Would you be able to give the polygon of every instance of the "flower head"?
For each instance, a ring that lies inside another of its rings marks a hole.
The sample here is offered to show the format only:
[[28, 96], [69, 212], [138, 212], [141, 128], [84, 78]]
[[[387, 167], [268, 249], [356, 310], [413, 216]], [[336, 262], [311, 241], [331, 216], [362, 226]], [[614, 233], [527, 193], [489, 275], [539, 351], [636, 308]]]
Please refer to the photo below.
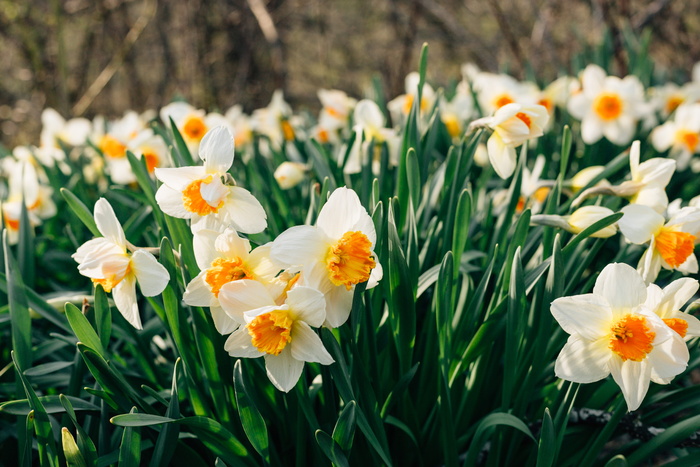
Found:
[[90, 278], [96, 284], [100, 284], [107, 293], [111, 292], [116, 306], [125, 319], [137, 329], [142, 329], [136, 297], [135, 286], [138, 281], [143, 296], [154, 296], [160, 294], [165, 288], [169, 280], [169, 273], [151, 254], [143, 250], [136, 250], [132, 255], [127, 249], [127, 242], [122, 228], [108, 200], [101, 198], [95, 204], [94, 215], [98, 230], [104, 236], [90, 240], [81, 246], [72, 256], [79, 264], [78, 269], [81, 274]]
[[171, 168], [155, 168], [155, 175], [163, 183], [156, 193], [157, 203], [165, 213], [174, 217], [192, 219], [193, 225], [205, 218], [211, 216], [225, 228], [230, 226], [243, 233], [258, 233], [265, 229], [267, 224], [265, 212], [257, 199], [249, 192], [243, 188], [233, 185], [228, 172], [233, 162], [234, 154], [233, 138], [228, 128], [221, 126], [213, 129], [202, 139], [199, 150], [200, 158], [204, 160], [203, 166]]
[[313, 288], [298, 286], [288, 291], [283, 303], [277, 303], [261, 283], [250, 280], [241, 280], [225, 284], [221, 289], [220, 300], [225, 311], [233, 316], [244, 315], [245, 325], [234, 331], [226, 341], [225, 348], [231, 356], [246, 358], [264, 357], [268, 376], [270, 380], [279, 390], [287, 392], [293, 388], [301, 375], [304, 362], [316, 362], [326, 365], [333, 363], [333, 359], [324, 347], [319, 337], [311, 328], [321, 326], [325, 318], [325, 302], [323, 294]]
[[356, 193], [348, 188], [339, 188], [333, 192], [319, 214], [316, 226], [299, 226], [293, 227], [280, 234], [272, 244], [271, 255], [272, 259], [287, 267], [297, 266], [301, 268], [305, 283], [320, 290], [326, 296], [326, 322], [333, 328], [341, 325], [348, 319], [355, 285], [368, 282], [367, 288], [374, 287], [382, 277], [382, 269], [373, 251], [376, 239], [374, 225], [366, 210], [362, 206]]
[[678, 334], [672, 331], [647, 305], [647, 289], [640, 275], [629, 265], [614, 263], [605, 267], [597, 279], [592, 293], [556, 299], [551, 306], [551, 312], [564, 331], [570, 335], [555, 364], [555, 373], [559, 378], [578, 383], [591, 383], [602, 379], [611, 374], [621, 389], [630, 411], [635, 410], [640, 406], [651, 381], [661, 384], [666, 384], [686, 368], [689, 357], [688, 349]]

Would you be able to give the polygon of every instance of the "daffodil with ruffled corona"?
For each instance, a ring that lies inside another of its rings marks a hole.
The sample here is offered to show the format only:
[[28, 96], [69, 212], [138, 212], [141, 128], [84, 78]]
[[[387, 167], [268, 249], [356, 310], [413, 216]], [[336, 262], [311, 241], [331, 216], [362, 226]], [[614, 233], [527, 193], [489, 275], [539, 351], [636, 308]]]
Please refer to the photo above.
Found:
[[203, 166], [196, 166], [172, 168], [155, 168], [155, 175], [162, 183], [156, 194], [156, 200], [163, 212], [174, 217], [191, 219], [193, 228], [203, 219], [211, 216], [215, 220], [224, 228], [229, 226], [242, 233], [259, 233], [267, 226], [266, 215], [259, 201], [247, 190], [234, 184], [228, 171], [233, 163], [234, 155], [234, 144], [232, 135], [227, 127], [215, 127], [203, 137], [199, 149], [199, 156], [204, 162]]
[[284, 267], [300, 267], [303, 275], [314, 282], [314, 286], [324, 294], [326, 299], [326, 324], [331, 327], [338, 327], [347, 320], [351, 308], [354, 288], [358, 284], [367, 282], [367, 288], [373, 288], [383, 276], [382, 268], [373, 251], [376, 240], [376, 235], [373, 221], [362, 205], [356, 193], [349, 188], [338, 188], [333, 192], [320, 212], [315, 226], [295, 226], [280, 234], [272, 244], [271, 258]]
[[688, 349], [681, 337], [647, 306], [647, 288], [641, 276], [631, 267], [625, 264], [613, 263], [605, 267], [597, 279], [592, 293], [555, 299], [551, 306], [552, 315], [569, 336], [555, 363], [556, 377], [577, 383], [592, 383], [603, 379], [611, 374], [621, 389], [629, 410], [633, 411], [639, 408], [648, 390], [650, 381], [666, 385], [671, 379], [685, 370], [689, 357]]
[[247, 279], [259, 281], [269, 288], [272, 295], [279, 295], [286, 285], [276, 278], [280, 269], [269, 260], [269, 245], [263, 245], [251, 251], [250, 241], [239, 236], [235, 230], [227, 229], [222, 233], [216, 230], [202, 229], [195, 232], [193, 243], [195, 256], [200, 272], [187, 286], [183, 298], [185, 303], [192, 306], [210, 307], [213, 320], [218, 331], [223, 335], [231, 333], [244, 321], [242, 315], [234, 319], [223, 311], [219, 302], [219, 294], [222, 286], [231, 281]]
[[278, 303], [261, 283], [253, 280], [240, 280], [225, 284], [221, 289], [219, 297], [224, 310], [232, 316], [243, 316], [245, 324], [232, 333], [227, 340], [224, 348], [232, 357], [247, 358], [264, 357], [267, 374], [273, 385], [281, 391], [288, 392], [294, 387], [302, 374], [304, 362], [317, 362], [324, 365], [330, 365], [334, 361], [313, 329], [322, 325], [325, 319], [325, 301], [322, 293], [312, 288], [298, 285], [287, 292], [282, 303]]
[[96, 284], [100, 284], [107, 293], [111, 292], [117, 309], [131, 325], [138, 329], [142, 328], [137, 301], [135, 285], [138, 281], [142, 294], [149, 297], [160, 294], [169, 283], [169, 274], [150, 252], [140, 249], [130, 253], [123, 229], [108, 201], [101, 197], [95, 204], [94, 213], [95, 222], [99, 231], [104, 236], [90, 240], [81, 246], [72, 256], [75, 261], [79, 263], [78, 269], [81, 274], [88, 277]]
[[650, 244], [638, 263], [638, 270], [647, 283], [653, 282], [657, 277], [661, 269], [677, 270], [685, 274], [698, 273], [698, 263], [694, 251], [695, 245], [700, 234], [700, 208], [686, 207], [681, 209], [667, 221], [663, 216], [647, 206], [630, 204], [621, 209], [624, 215], [618, 222], [620, 230], [628, 242], [636, 244]]
[[650, 136], [655, 149], [660, 152], [669, 150], [669, 156], [676, 160], [678, 170], [685, 170], [688, 166], [692, 157], [700, 151], [700, 104], [694, 103], [680, 105], [674, 113], [673, 119], [667, 121], [653, 130]]

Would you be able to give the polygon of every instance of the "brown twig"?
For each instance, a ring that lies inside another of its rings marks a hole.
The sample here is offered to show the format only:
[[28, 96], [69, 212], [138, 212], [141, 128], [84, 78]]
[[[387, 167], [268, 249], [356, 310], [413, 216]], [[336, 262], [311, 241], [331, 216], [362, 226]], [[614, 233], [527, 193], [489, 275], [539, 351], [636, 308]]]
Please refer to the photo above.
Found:
[[73, 107], [73, 114], [76, 116], [82, 115], [107, 84], [122, 65], [126, 56], [140, 36], [156, 12], [157, 6], [157, 0], [149, 0], [144, 4], [142, 13], [133, 25], [125, 37], [120, 48], [112, 57], [110, 61], [83, 95]]
[[512, 54], [518, 65], [520, 72], [525, 71], [525, 61], [524, 56], [517, 39], [510, 26], [501, 8], [498, 0], [490, 0], [488, 3], [503, 35], [510, 49]]

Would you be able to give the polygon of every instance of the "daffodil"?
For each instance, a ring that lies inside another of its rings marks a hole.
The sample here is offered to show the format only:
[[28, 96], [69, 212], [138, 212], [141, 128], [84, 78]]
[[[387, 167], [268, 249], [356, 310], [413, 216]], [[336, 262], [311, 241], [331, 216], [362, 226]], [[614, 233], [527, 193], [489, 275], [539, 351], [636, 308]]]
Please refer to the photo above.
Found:
[[269, 259], [270, 246], [261, 246], [251, 251], [251, 246], [248, 240], [240, 237], [234, 229], [226, 229], [222, 234], [215, 230], [203, 229], [197, 231], [194, 236], [194, 252], [200, 272], [188, 285], [183, 296], [184, 302], [192, 306], [210, 307], [215, 326], [221, 334], [228, 334], [237, 328], [243, 321], [243, 317], [232, 318], [222, 310], [219, 301], [219, 294], [223, 285], [234, 280], [250, 279], [260, 281], [270, 289], [273, 295], [281, 293], [285, 286], [276, 277], [279, 270]]
[[700, 336], [700, 320], [687, 312], [683, 312], [679, 309], [696, 294], [699, 286], [697, 280], [688, 278], [681, 278], [672, 282], [663, 289], [654, 284], [649, 284], [647, 288], [647, 299], [646, 304], [651, 309], [673, 330], [682, 338], [687, 341], [695, 337]]
[[231, 124], [223, 115], [216, 113], [208, 113], [201, 109], [197, 109], [191, 105], [185, 102], [173, 102], [160, 109], [160, 118], [169, 129], [170, 125], [171, 118], [193, 156], [197, 154], [201, 141], [208, 131], [218, 126], [225, 126], [230, 128]]
[[228, 171], [233, 162], [234, 156], [233, 138], [227, 127], [216, 127], [208, 132], [202, 140], [199, 149], [199, 156], [204, 162], [203, 166], [171, 168], [155, 168], [155, 175], [163, 183], [156, 193], [156, 200], [163, 212], [174, 217], [191, 219], [193, 226], [203, 219], [211, 216], [225, 228], [229, 226], [242, 233], [258, 233], [265, 229], [267, 224], [265, 212], [258, 200], [248, 191], [241, 187], [234, 186]]
[[675, 112], [672, 120], [667, 121], [653, 130], [651, 134], [651, 140], [656, 150], [662, 152], [670, 149], [669, 156], [677, 161], [677, 168], [680, 170], [686, 170], [693, 155], [700, 151], [700, 104], [695, 103], [680, 105]]
[[498, 176], [504, 179], [511, 176], [516, 166], [516, 155], [515, 148], [521, 145], [526, 141], [541, 136], [549, 118], [546, 108], [540, 105], [525, 105], [510, 103], [499, 108], [492, 117], [488, 117], [472, 122], [471, 127], [488, 126], [493, 132], [487, 142], [487, 148], [489, 159]]
[[321, 101], [322, 107], [318, 120], [320, 126], [330, 132], [335, 132], [346, 127], [348, 124], [350, 114], [357, 103], [356, 99], [349, 97], [345, 92], [338, 90], [319, 89], [317, 94], [320, 101]]
[[663, 216], [647, 206], [631, 204], [621, 210], [625, 215], [617, 222], [621, 232], [629, 242], [637, 244], [650, 244], [639, 261], [638, 270], [647, 283], [654, 282], [661, 268], [672, 270], [677, 270], [686, 274], [698, 272], [698, 263], [694, 251], [696, 240], [700, 233], [700, 209], [693, 207], [687, 207], [683, 208], [667, 221]]
[[631, 180], [627, 180], [616, 186], [607, 185], [592, 187], [580, 193], [573, 202], [572, 206], [577, 206], [586, 198], [600, 194], [626, 197], [634, 204], [649, 206], [659, 213], [664, 212], [668, 204], [668, 199], [665, 189], [674, 174], [676, 166], [676, 160], [664, 158], [652, 158], [640, 164], [640, 141], [633, 141], [630, 151], [630, 166]]
[[644, 100], [644, 90], [643, 86], [637, 77], [632, 75], [628, 76], [623, 79], [613, 76], [607, 76], [605, 71], [597, 65], [588, 65], [581, 75], [582, 91], [574, 95], [569, 99], [568, 106], [569, 113], [581, 121], [581, 132], [583, 141], [587, 144], [593, 144], [604, 136], [613, 143], [619, 145], [624, 145], [630, 142], [634, 134], [637, 122], [643, 117], [648, 110]]
[[127, 321], [137, 329], [142, 328], [138, 307], [135, 286], [138, 281], [143, 296], [154, 296], [160, 294], [168, 284], [169, 275], [166, 269], [156, 260], [152, 254], [142, 249], [137, 249], [133, 254], [129, 252], [124, 232], [108, 200], [101, 198], [95, 203], [94, 216], [98, 229], [103, 236], [90, 240], [81, 246], [72, 256], [75, 261], [79, 263], [78, 269], [81, 274], [88, 277], [96, 284], [100, 284], [107, 293], [111, 292], [117, 308]]
[[224, 310], [232, 316], [244, 315], [245, 324], [231, 334], [225, 344], [225, 349], [232, 357], [249, 358], [264, 357], [268, 377], [275, 387], [282, 391], [288, 392], [294, 387], [301, 375], [305, 362], [317, 362], [324, 365], [332, 364], [334, 360], [325, 348], [321, 340], [311, 327], [320, 327], [325, 319], [325, 302], [323, 294], [313, 288], [302, 286], [296, 286], [287, 292], [284, 303], [277, 303], [261, 283], [253, 280], [240, 280], [226, 284], [221, 288], [220, 299]]
[[[373, 173], [378, 174], [381, 166], [382, 143], [386, 143], [388, 154], [388, 167], [398, 165], [398, 154], [400, 146], [400, 137], [393, 129], [385, 128], [385, 118], [378, 105], [373, 101], [365, 99], [358, 102], [353, 115], [355, 138], [352, 146], [349, 150], [343, 171], [350, 174], [361, 172], [363, 166], [369, 157]], [[374, 152], [370, 156], [369, 149], [371, 142], [374, 142]]]
[[309, 168], [306, 164], [295, 162], [285, 161], [278, 166], [274, 173], [274, 177], [281, 189], [286, 190], [295, 187], [305, 179]]
[[[392, 118], [392, 122], [399, 127], [404, 124], [418, 95], [418, 89], [420, 82], [420, 75], [416, 72], [410, 72], [405, 79], [405, 94], [400, 95], [387, 103], [387, 107]], [[428, 84], [424, 82], [421, 92], [421, 100], [418, 107], [418, 115], [422, 121], [432, 109], [436, 98], [434, 89]]]
[[319, 214], [316, 226], [295, 226], [280, 234], [272, 244], [271, 258], [285, 267], [300, 267], [308, 284], [312, 284], [326, 296], [326, 324], [331, 327], [337, 327], [343, 324], [349, 316], [354, 289], [357, 284], [367, 282], [367, 288], [373, 288], [382, 277], [382, 268], [373, 251], [376, 239], [375, 229], [371, 217], [362, 206], [356, 193], [348, 188], [338, 188], [331, 195]]
[[[615, 213], [611, 209], [601, 206], [583, 206], [567, 216], [553, 215], [535, 215], [531, 217], [531, 223], [535, 225], [546, 225], [561, 228], [571, 233], [578, 234], [595, 223]], [[612, 224], [592, 234], [591, 237], [606, 238], [616, 234], [617, 232], [617, 226]]]
[[671, 379], [685, 370], [689, 357], [688, 349], [679, 335], [671, 330], [647, 305], [647, 288], [641, 276], [629, 265], [614, 263], [605, 267], [597, 279], [592, 293], [556, 299], [551, 305], [551, 313], [564, 331], [570, 335], [555, 364], [555, 373], [559, 378], [578, 383], [590, 383], [598, 381], [611, 374], [621, 389], [629, 410], [636, 410], [641, 405], [651, 381], [666, 385]]

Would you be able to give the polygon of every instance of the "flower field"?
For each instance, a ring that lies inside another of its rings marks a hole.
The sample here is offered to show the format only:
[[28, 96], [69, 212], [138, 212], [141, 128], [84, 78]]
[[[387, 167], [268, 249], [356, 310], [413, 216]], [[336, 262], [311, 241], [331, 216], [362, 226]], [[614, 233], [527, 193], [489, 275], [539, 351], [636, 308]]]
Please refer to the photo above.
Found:
[[45, 108], [39, 143], [3, 150], [0, 158], [2, 230], [0, 297], [0, 464], [22, 466], [199, 465], [588, 466], [698, 465], [700, 421], [700, 321], [694, 316], [699, 285], [695, 247], [700, 238], [700, 66], [688, 71], [686, 83], [659, 79], [642, 48], [631, 54], [629, 75], [617, 77], [601, 63], [586, 63], [574, 74], [544, 84], [486, 72], [469, 63], [452, 85], [436, 88], [427, 81], [428, 47], [424, 45], [417, 70], [406, 77], [405, 95], [356, 98], [338, 90], [319, 89], [320, 113], [294, 110], [278, 90], [267, 107], [246, 114], [239, 105], [216, 113], [179, 101], [142, 114], [131, 110], [118, 119], [71, 118]]

